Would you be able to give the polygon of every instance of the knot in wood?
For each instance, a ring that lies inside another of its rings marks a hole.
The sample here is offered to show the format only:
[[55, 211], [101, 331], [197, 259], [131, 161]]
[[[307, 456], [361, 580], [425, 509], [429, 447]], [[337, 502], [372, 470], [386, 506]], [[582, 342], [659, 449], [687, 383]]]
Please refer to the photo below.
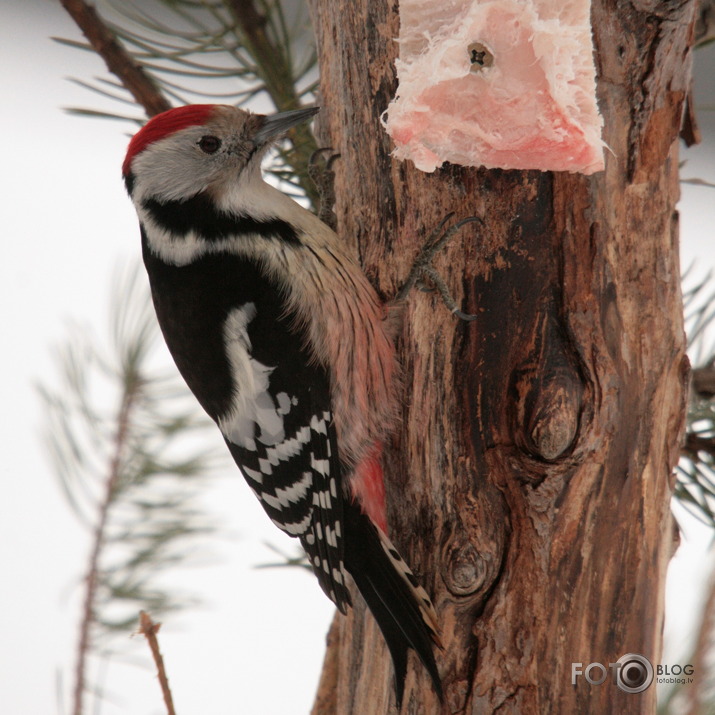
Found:
[[553, 461], [564, 455], [571, 449], [578, 429], [580, 400], [578, 391], [564, 379], [555, 379], [542, 386], [528, 421], [527, 434], [528, 445], [533, 454], [546, 461]]
[[486, 574], [486, 565], [483, 559], [473, 544], [469, 542], [463, 542], [454, 546], [450, 551], [444, 580], [450, 592], [457, 596], [464, 596], [471, 595], [482, 587]]
[[530, 333], [525, 334], [523, 356], [513, 374], [511, 386], [515, 399], [511, 407], [511, 419], [514, 441], [522, 451], [542, 461], [551, 462], [563, 457], [573, 450], [580, 423], [582, 403], [585, 387], [573, 355], [573, 348], [565, 338], [566, 332], [561, 324], [555, 304], [551, 301], [545, 301], [541, 314], [536, 316]]

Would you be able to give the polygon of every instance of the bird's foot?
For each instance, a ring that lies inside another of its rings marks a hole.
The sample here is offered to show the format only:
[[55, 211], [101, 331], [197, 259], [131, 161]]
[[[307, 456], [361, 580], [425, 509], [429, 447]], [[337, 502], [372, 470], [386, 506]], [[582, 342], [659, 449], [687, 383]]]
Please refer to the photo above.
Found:
[[332, 147], [322, 147], [312, 153], [308, 163], [308, 174], [318, 191], [320, 198], [320, 204], [317, 215], [319, 219], [328, 225], [331, 229], [336, 230], [337, 226], [337, 218], [333, 210], [335, 203], [334, 179], [335, 175], [332, 167], [336, 159], [341, 155], [337, 153], [332, 153]]
[[424, 291], [437, 291], [450, 312], [461, 320], [470, 321], [476, 320], [477, 316], [464, 313], [457, 307], [457, 303], [451, 295], [444, 281], [431, 263], [434, 258], [464, 225], [476, 222], [482, 223], [478, 217], [466, 217], [445, 230], [445, 227], [454, 214], [450, 212], [431, 233], [415, 261], [405, 282], [397, 294], [396, 301], [405, 300], [412, 289], [416, 287]]

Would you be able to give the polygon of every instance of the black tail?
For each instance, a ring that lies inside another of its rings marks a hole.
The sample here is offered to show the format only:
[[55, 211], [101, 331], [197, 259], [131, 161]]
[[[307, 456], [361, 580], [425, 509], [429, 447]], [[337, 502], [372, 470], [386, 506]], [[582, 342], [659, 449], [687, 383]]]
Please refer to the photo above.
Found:
[[386, 536], [376, 528], [369, 518], [364, 515], [356, 504], [348, 502], [344, 512], [346, 549], [344, 559], [345, 568], [351, 575], [379, 626], [388, 646], [393, 662], [397, 703], [400, 708], [405, 684], [408, 647], [414, 649], [430, 675], [435, 689], [441, 701], [443, 696], [440, 676], [437, 670], [432, 648], [433, 643], [440, 646], [435, 614], [431, 601], [395, 548]]

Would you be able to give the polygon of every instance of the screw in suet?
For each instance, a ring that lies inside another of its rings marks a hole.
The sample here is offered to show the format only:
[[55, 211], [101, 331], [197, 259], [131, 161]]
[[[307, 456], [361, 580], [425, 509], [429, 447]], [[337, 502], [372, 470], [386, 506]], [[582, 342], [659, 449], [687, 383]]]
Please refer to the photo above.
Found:
[[470, 71], [474, 73], [481, 71], [492, 66], [494, 62], [494, 55], [483, 43], [477, 42], [473, 42], [467, 48], [470, 64]]

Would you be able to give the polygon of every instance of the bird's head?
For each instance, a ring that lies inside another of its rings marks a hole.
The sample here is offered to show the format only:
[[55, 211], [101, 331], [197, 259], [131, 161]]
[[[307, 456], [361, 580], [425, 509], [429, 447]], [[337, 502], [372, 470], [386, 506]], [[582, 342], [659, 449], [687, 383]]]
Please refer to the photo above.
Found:
[[203, 104], [183, 106], [169, 110], [152, 118], [131, 140], [123, 166], [123, 175], [128, 191], [134, 200], [149, 195], [163, 201], [184, 201], [202, 192], [219, 194], [228, 187], [260, 177], [260, 161], [266, 150], [279, 136], [292, 127], [312, 117], [319, 109], [314, 107], [289, 111], [267, 116], [251, 113], [232, 106]]

